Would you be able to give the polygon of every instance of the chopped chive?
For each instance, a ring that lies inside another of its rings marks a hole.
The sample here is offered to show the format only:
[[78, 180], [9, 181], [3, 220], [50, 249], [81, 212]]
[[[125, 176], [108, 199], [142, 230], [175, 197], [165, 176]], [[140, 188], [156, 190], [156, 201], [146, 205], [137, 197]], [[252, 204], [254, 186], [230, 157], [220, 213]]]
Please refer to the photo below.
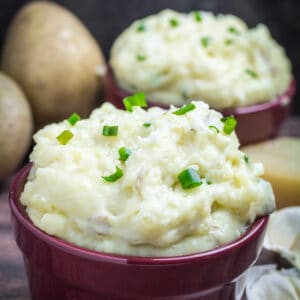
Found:
[[208, 127], [217, 133], [219, 133], [219, 129], [215, 126], [213, 125], [211, 125]]
[[179, 21], [177, 19], [173, 18], [172, 17], [169, 21], [170, 26], [175, 27], [177, 27], [179, 25]]
[[228, 29], [228, 32], [233, 34], [238, 35], [240, 34], [240, 31], [235, 28], [234, 26], [230, 26]]
[[146, 29], [146, 27], [144, 23], [140, 23], [137, 27], [136, 31], [137, 29], [137, 32], [144, 32]]
[[192, 103], [188, 104], [187, 104], [182, 107], [179, 109], [173, 112], [173, 114], [178, 115], [183, 115], [190, 111], [194, 110], [197, 107]]
[[225, 117], [221, 118], [221, 120], [224, 124], [224, 125], [223, 129], [224, 133], [229, 135], [230, 134], [234, 131], [237, 124], [237, 122], [233, 115], [232, 115]]
[[121, 147], [121, 149], [120, 147], [118, 151], [119, 155], [119, 160], [124, 162], [128, 159], [132, 152], [131, 150], [125, 147]]
[[255, 79], [257, 79], [259, 77], [257, 73], [255, 71], [248, 69], [246, 69], [245, 72], [246, 74]]
[[111, 126], [105, 125], [103, 126], [102, 135], [105, 136], [117, 136], [118, 134], [118, 126]]
[[137, 55], [136, 58], [138, 61], [144, 61], [148, 58], [146, 56], [142, 55]]
[[153, 124], [149, 123], [144, 123], [143, 126], [145, 127], [149, 127]]
[[140, 92], [133, 95], [126, 97], [123, 99], [123, 103], [126, 109], [126, 110], [131, 112], [133, 111], [132, 107], [135, 106], [143, 107], [147, 107], [147, 103], [146, 101], [145, 94], [141, 92]]
[[73, 137], [74, 136], [72, 132], [68, 130], [64, 130], [61, 134], [56, 137], [56, 139], [61, 143], [59, 144], [66, 145]]
[[195, 169], [191, 168], [188, 168], [180, 173], [178, 176], [178, 178], [183, 189], [189, 189], [194, 188], [201, 185], [202, 183], [201, 179], [198, 173]]
[[195, 11], [193, 14], [194, 18], [196, 22], [202, 22], [202, 16], [200, 11]]
[[73, 126], [81, 119], [79, 115], [75, 113], [74, 113], [68, 118], [68, 122]]
[[112, 174], [108, 176], [102, 176], [103, 179], [108, 182], [114, 182], [121, 178], [123, 176], [123, 172], [122, 169], [120, 169], [117, 165], [116, 167], [116, 171]]
[[248, 165], [249, 162], [249, 157], [245, 154], [244, 154], [243, 158]]
[[200, 39], [200, 41], [203, 47], [208, 47], [211, 41], [211, 37], [207, 36], [203, 37]]
[[226, 39], [224, 43], [226, 44], [224, 45], [229, 45], [233, 44], [233, 40], [231, 39]]

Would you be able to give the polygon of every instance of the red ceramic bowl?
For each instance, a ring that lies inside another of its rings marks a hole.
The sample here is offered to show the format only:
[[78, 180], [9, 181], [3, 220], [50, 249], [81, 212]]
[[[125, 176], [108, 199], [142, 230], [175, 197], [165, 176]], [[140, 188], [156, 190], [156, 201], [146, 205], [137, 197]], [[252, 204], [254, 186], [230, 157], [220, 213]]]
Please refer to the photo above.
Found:
[[[279, 131], [287, 117], [290, 115], [290, 105], [296, 89], [296, 83], [293, 78], [287, 90], [287, 91], [275, 98], [267, 102], [249, 106], [237, 108], [233, 108], [222, 110], [221, 113], [226, 116], [233, 114], [238, 122], [236, 133], [242, 146], [263, 141], [278, 135]], [[112, 74], [111, 69], [107, 73], [105, 80], [105, 99], [111, 102], [119, 108], [123, 108], [122, 99], [130, 94], [129, 92], [119, 87]], [[168, 105], [152, 101], [151, 98], [148, 102], [148, 106], [159, 106], [167, 109], [170, 106]]]
[[20, 203], [19, 199], [31, 167], [30, 163], [18, 173], [12, 185], [9, 196], [12, 215], [12, 224], [17, 243], [22, 252], [28, 277], [32, 300], [106, 300], [127, 299], [144, 300], [148, 299], [161, 300], [199, 299], [206, 300], [221, 300], [234, 299], [235, 280], [240, 275], [252, 264], [254, 263], [260, 252], [268, 217], [263, 217], [257, 220], [247, 231], [244, 235], [234, 242], [210, 251], [190, 255], [171, 257], [139, 257], [116, 255], [88, 250], [74, 245], [49, 235], [34, 226], [27, 216], [24, 208]]

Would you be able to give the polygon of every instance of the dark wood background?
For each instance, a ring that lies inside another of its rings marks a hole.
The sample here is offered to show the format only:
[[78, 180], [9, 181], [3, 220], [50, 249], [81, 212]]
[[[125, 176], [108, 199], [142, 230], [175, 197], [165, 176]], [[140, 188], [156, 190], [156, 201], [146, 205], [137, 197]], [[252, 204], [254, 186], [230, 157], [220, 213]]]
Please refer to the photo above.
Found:
[[[239, 16], [246, 21], [249, 26], [254, 26], [258, 23], [265, 23], [269, 28], [274, 38], [285, 47], [286, 51], [292, 62], [294, 73], [298, 82], [300, 82], [300, 0], [57, 0], [56, 2], [61, 4], [68, 8], [76, 14], [90, 30], [100, 44], [107, 58], [113, 41], [123, 29], [125, 29], [133, 20], [159, 11], [165, 8], [170, 8], [185, 12], [198, 9], [212, 11], [218, 13], [231, 13]], [[18, 8], [29, 1], [25, 0], [0, 0], [0, 48], [4, 38], [6, 29], [13, 16]], [[293, 106], [293, 114], [300, 114], [300, 93], [297, 93]]]

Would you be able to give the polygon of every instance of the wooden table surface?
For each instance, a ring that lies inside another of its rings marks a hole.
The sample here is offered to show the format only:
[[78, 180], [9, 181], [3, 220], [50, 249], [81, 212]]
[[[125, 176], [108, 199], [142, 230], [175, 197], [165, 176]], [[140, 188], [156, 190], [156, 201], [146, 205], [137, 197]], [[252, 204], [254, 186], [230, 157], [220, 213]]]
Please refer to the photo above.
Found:
[[[10, 222], [10, 213], [8, 203], [8, 189], [11, 182], [11, 179], [0, 186], [0, 300], [30, 300], [25, 272], [21, 255], [17, 247], [12, 234]], [[300, 137], [300, 117], [291, 117], [285, 124], [281, 131], [280, 135], [296, 136]]]

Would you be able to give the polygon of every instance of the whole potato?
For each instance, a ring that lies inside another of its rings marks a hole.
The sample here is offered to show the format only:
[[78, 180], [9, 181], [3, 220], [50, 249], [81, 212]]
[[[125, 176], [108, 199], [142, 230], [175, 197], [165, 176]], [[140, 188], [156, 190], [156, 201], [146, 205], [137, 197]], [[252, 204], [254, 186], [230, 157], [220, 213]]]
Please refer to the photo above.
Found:
[[2, 60], [2, 69], [20, 84], [31, 104], [37, 129], [50, 122], [62, 120], [75, 111], [85, 118], [96, 105], [102, 86], [101, 79], [96, 72], [97, 67], [105, 67], [102, 52], [97, 43], [79, 19], [70, 12], [57, 4], [49, 2], [35, 1], [24, 6], [15, 16], [8, 30], [4, 44]]
[[16, 83], [7, 76], [0, 72], [0, 182], [8, 177], [13, 172], [24, 157], [30, 144], [33, 126], [31, 109], [24, 94]]

